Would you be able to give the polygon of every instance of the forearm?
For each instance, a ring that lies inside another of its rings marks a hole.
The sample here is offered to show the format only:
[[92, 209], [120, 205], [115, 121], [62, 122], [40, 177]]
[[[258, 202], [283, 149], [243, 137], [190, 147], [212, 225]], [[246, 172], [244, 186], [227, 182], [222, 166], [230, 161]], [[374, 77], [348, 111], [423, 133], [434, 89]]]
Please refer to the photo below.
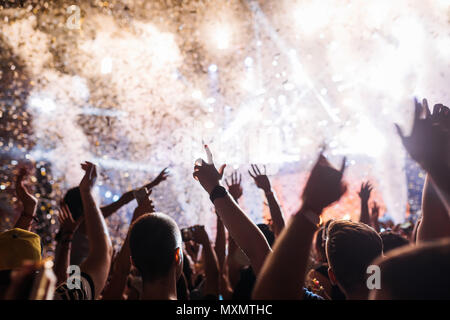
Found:
[[219, 265], [216, 254], [212, 248], [210, 241], [206, 241], [202, 244], [203, 248], [202, 252], [204, 256], [205, 266], [206, 284], [204, 292], [205, 294], [209, 294], [218, 295], [219, 291], [220, 278], [219, 277], [220, 274], [219, 269]]
[[447, 209], [441, 200], [436, 191], [432, 181], [431, 181], [427, 175], [423, 191], [422, 210], [422, 220], [418, 228], [417, 238], [417, 242], [435, 240], [450, 236], [450, 220]]
[[235, 261], [235, 255], [238, 249], [237, 245], [236, 244], [230, 235], [228, 237], [228, 254], [226, 257], [226, 266], [228, 277], [229, 282], [231, 286], [231, 288], [234, 288], [239, 280], [240, 265]]
[[219, 265], [220, 270], [224, 269], [225, 253], [226, 240], [225, 237], [225, 228], [219, 216], [217, 216], [216, 230], [216, 234], [215, 247], [214, 247], [217, 257]]
[[380, 224], [378, 219], [374, 220], [373, 220], [371, 225], [372, 225], [373, 228], [378, 232], [380, 232]]
[[233, 291], [231, 287], [231, 285], [227, 276], [225, 272], [223, 272], [220, 276], [220, 293], [222, 296], [224, 300], [231, 300], [233, 295]]
[[271, 250], [263, 234], [260, 230], [247, 216], [239, 207], [229, 194], [224, 197], [214, 200], [214, 204], [218, 214], [234, 240], [244, 252], [250, 260], [256, 276], [258, 274], [266, 257]]
[[24, 211], [19, 217], [16, 223], [15, 222], [14, 228], [19, 228], [25, 230], [30, 231], [32, 222], [33, 220], [33, 215], [27, 215]]
[[114, 269], [110, 280], [108, 285], [105, 289], [103, 293], [103, 300], [121, 300], [126, 286], [127, 281], [131, 268], [130, 255], [129, 242], [129, 238], [127, 237], [118, 255], [114, 264]]
[[440, 165], [436, 165], [431, 168], [427, 170], [429, 178], [433, 181], [436, 188], [436, 191], [441, 200], [441, 201], [446, 208], [449, 215], [450, 215], [450, 166]]
[[281, 209], [279, 205], [276, 197], [272, 190], [265, 192], [266, 198], [268, 202], [271, 216], [271, 218], [273, 222], [274, 233], [277, 238], [281, 233], [285, 226], [285, 223]]
[[55, 255], [54, 272], [57, 278], [57, 286], [65, 282], [67, 278], [67, 270], [70, 264], [71, 240], [63, 235], [62, 238], [58, 241], [57, 248], [55, 251]]
[[317, 227], [304, 217], [302, 213], [305, 209], [301, 209], [296, 215], [292, 217], [289, 224], [283, 231], [275, 244], [273, 251], [266, 260], [257, 280], [253, 293], [253, 299], [302, 299], [302, 288], [305, 282], [306, 270], [313, 237]]
[[362, 200], [361, 200], [361, 209], [360, 218], [360, 222], [366, 224], [366, 225], [371, 226], [371, 221], [370, 219], [368, 201]]
[[132, 198], [128, 193], [126, 194], [125, 194], [118, 200], [106, 206], [100, 208], [104, 218], [107, 218], [116, 212], [121, 208], [131, 202], [134, 198], [134, 195]]
[[[445, 183], [442, 182], [440, 178], [431, 178], [435, 185], [435, 190], [440, 199], [440, 200], [445, 207], [447, 211], [449, 217], [450, 219], [450, 191], [448, 187]], [[450, 181], [450, 176], [446, 178]]]
[[111, 248], [111, 243], [108, 230], [104, 219], [97, 206], [91, 193], [92, 192], [82, 192], [81, 194], [85, 220], [86, 231], [89, 241], [90, 251], [102, 255], [109, 251]]

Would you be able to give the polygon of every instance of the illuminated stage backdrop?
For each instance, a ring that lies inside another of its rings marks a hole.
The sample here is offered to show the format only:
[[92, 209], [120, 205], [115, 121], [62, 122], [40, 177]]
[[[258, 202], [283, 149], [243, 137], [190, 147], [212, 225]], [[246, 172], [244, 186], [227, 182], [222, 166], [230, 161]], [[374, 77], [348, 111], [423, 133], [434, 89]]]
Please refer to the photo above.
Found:
[[[376, 186], [375, 198], [384, 203], [389, 214], [396, 222], [402, 221], [406, 210], [407, 194], [404, 151], [394, 129], [394, 121], [409, 130], [412, 117], [413, 95], [430, 97], [431, 103], [449, 101], [450, 12], [448, 0], [298, 1], [121, 1], [24, 1], [23, 7], [13, 5], [0, 11], [0, 80], [2, 176], [0, 181], [2, 190], [11, 190], [11, 170], [19, 159], [35, 160], [38, 186], [35, 191], [43, 201], [40, 210], [41, 228], [56, 228], [56, 201], [68, 187], [78, 184], [82, 175], [79, 164], [83, 160], [96, 161], [102, 169], [98, 190], [101, 203], [112, 202], [124, 191], [145, 183], [168, 165], [173, 175], [153, 193], [156, 209], [169, 213], [183, 226], [202, 222], [213, 229], [215, 216], [207, 196], [192, 178], [194, 160], [202, 155], [202, 140], [210, 144], [217, 163], [225, 163], [245, 174], [243, 207], [255, 221], [261, 222], [264, 208], [262, 195], [247, 177], [248, 163], [266, 164], [287, 214], [295, 210], [306, 173], [317, 156], [319, 147], [325, 145], [331, 160], [337, 164], [344, 154], [348, 156], [350, 188], [348, 195], [329, 215], [352, 218], [360, 211], [356, 191], [362, 179], [370, 178]], [[109, 220], [113, 235], [124, 235], [130, 216], [131, 206]], [[12, 214], [7, 204], [16, 201], [10, 193], [2, 193], [2, 226], [11, 225]]]

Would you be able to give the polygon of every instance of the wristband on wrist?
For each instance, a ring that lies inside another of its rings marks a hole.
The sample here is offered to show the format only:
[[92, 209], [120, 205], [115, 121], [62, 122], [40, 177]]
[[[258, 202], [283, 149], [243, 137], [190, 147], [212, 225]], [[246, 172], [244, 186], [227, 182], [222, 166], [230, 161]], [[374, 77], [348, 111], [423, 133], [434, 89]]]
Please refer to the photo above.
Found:
[[306, 209], [299, 212], [300, 216], [301, 215], [314, 225], [314, 226], [319, 227], [321, 222], [321, 220], [320, 216], [309, 209]]
[[210, 194], [210, 199], [214, 204], [214, 201], [218, 198], [222, 198], [224, 197], [228, 194], [227, 190], [223, 187], [219, 185], [217, 185], [212, 191]]

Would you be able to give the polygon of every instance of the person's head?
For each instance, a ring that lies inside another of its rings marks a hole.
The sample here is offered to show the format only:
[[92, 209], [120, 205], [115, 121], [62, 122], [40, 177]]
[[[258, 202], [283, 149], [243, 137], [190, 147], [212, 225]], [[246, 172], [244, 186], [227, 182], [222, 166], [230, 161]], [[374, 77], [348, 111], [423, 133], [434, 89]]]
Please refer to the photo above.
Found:
[[369, 299], [391, 300], [432, 299], [432, 300], [441, 299], [450, 300], [450, 239], [440, 240], [417, 246], [405, 246], [391, 251], [384, 257], [380, 257], [372, 263], [380, 267], [380, 290], [371, 290]]
[[323, 263], [327, 263], [326, 252], [326, 241], [325, 241], [329, 224], [335, 220], [329, 220], [324, 224], [323, 224], [315, 234], [314, 241], [315, 258], [317, 259], [317, 262]]
[[0, 270], [12, 270], [21, 267], [25, 261], [34, 262], [39, 262], [41, 259], [41, 240], [38, 234], [18, 228], [15, 228], [10, 230], [0, 233]]
[[382, 241], [377, 232], [372, 228], [362, 223], [358, 223], [345, 220], [338, 220], [333, 222], [329, 225], [327, 233], [326, 251], [329, 267], [329, 275], [332, 282], [338, 285], [348, 298], [354, 297], [363, 298], [367, 298], [368, 290], [366, 282], [367, 274], [367, 268], [375, 258], [381, 255], [383, 250]]
[[131, 228], [130, 235], [130, 244], [131, 258], [134, 265], [139, 271], [142, 277], [144, 283], [152, 283], [158, 281], [163, 281], [173, 276], [176, 281], [181, 274], [183, 266], [182, 239], [180, 231], [175, 221], [168, 216], [162, 213], [150, 213], [142, 216], [135, 221]]
[[75, 187], [67, 191], [67, 192], [63, 199], [69, 208], [70, 212], [72, 216], [75, 221], [82, 216], [83, 216], [83, 209], [81, 195], [79, 187]]
[[383, 244], [383, 253], [386, 253], [392, 250], [409, 244], [409, 241], [405, 238], [399, 234], [392, 231], [385, 231], [380, 234]]

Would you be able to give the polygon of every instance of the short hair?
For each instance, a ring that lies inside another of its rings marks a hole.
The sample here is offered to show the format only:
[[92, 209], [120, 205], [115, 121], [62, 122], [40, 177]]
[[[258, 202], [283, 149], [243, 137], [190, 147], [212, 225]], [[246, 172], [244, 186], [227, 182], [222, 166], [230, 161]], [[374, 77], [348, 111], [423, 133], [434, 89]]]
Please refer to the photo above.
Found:
[[329, 265], [333, 271], [338, 282], [346, 292], [363, 289], [367, 290], [366, 282], [367, 272], [367, 268], [373, 260], [382, 254], [383, 250], [382, 241], [379, 235], [374, 229], [363, 223], [353, 222], [345, 220], [332, 221], [328, 228], [328, 236], [326, 246], [326, 252]]
[[75, 221], [79, 219], [83, 214], [83, 207], [82, 203], [81, 194], [79, 187], [74, 187], [76, 188], [69, 189], [65, 195], [64, 198], [64, 202], [68, 207], [72, 216]]
[[269, 226], [267, 224], [261, 223], [262, 224], [257, 224], [257, 226], [261, 231], [265, 237], [270, 247], [272, 247], [275, 240], [275, 236], [273, 232], [271, 231]]
[[383, 253], [386, 253], [392, 250], [409, 244], [410, 242], [405, 238], [399, 234], [392, 231], [386, 231], [379, 234], [382, 240], [383, 244]]
[[130, 235], [130, 248], [132, 261], [141, 274], [144, 282], [152, 282], [167, 276], [174, 261], [174, 253], [177, 248], [181, 249], [182, 240], [180, 231], [175, 221], [168, 216], [162, 213], [150, 213], [142, 216], [135, 221], [131, 228]]
[[429, 299], [450, 299], [450, 239], [444, 239], [439, 241], [430, 242], [416, 246], [409, 246], [396, 249], [391, 251], [384, 257], [377, 259], [374, 264], [380, 266], [381, 282], [381, 291], [377, 290], [377, 293], [381, 293], [384, 298], [403, 300], [404, 299], [418, 299], [422, 300]]

